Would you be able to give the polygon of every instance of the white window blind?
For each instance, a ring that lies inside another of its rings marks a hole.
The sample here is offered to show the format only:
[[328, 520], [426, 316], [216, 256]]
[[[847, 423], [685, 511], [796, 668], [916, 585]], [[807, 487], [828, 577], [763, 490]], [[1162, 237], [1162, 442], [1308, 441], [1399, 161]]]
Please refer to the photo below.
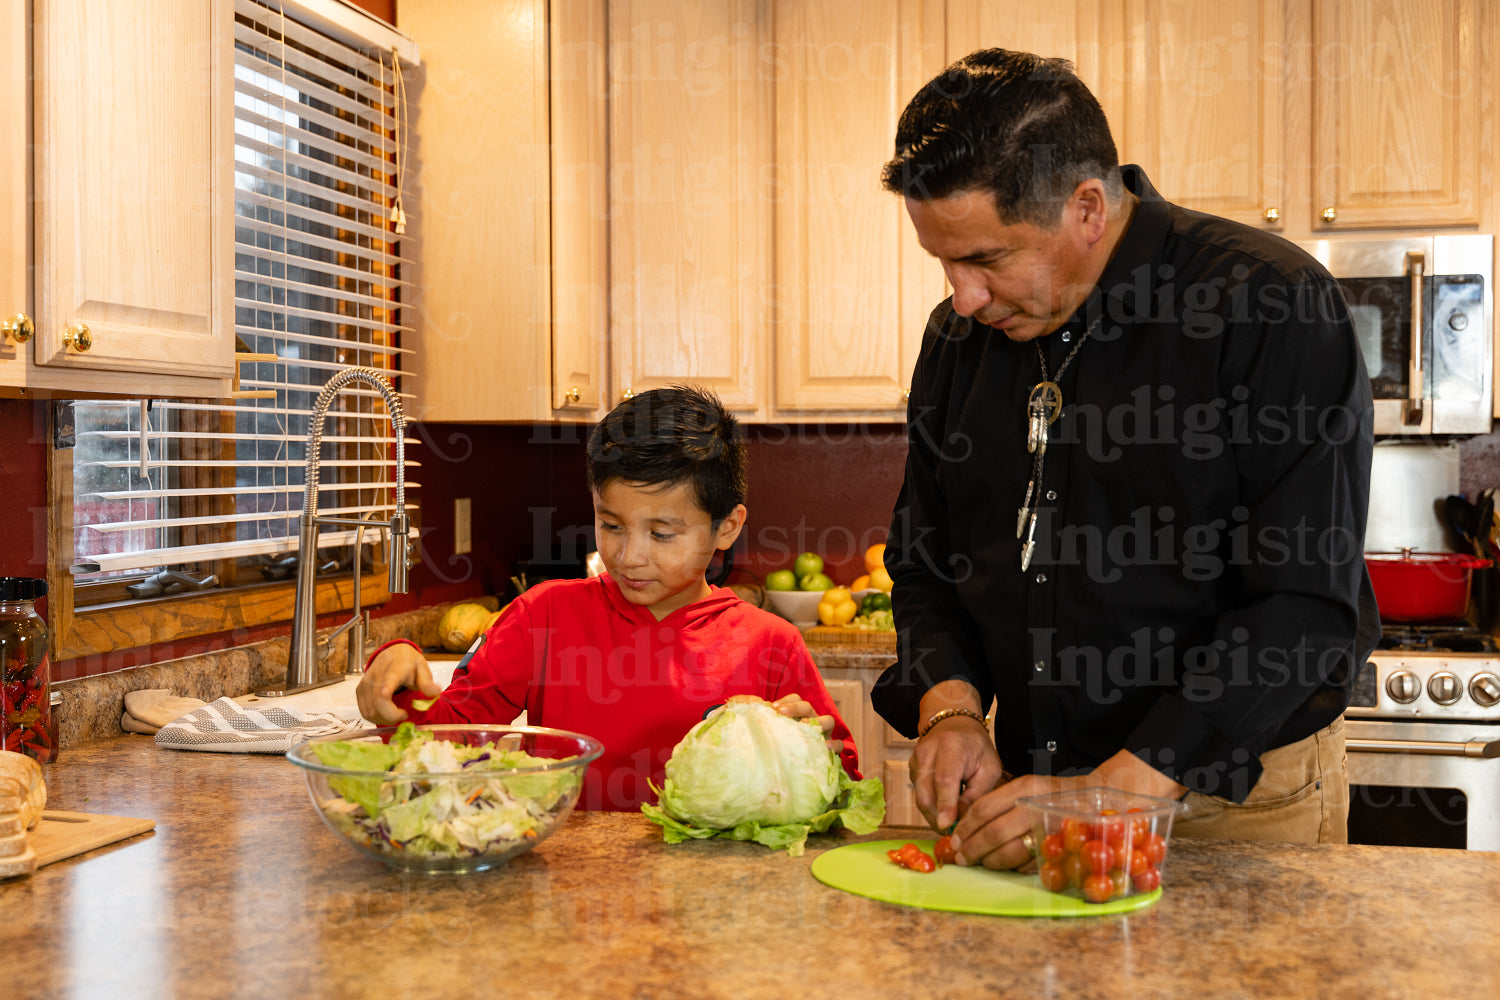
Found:
[[[74, 404], [74, 571], [79, 583], [167, 568], [252, 560], [271, 565], [296, 549], [311, 408], [324, 383], [347, 366], [364, 366], [401, 374], [401, 263], [392, 209], [398, 207], [399, 126], [395, 62], [389, 51], [363, 52], [299, 22], [297, 4], [270, 0], [235, 0], [235, 319], [239, 350], [276, 359], [242, 364], [240, 389], [261, 392], [265, 398], [235, 400], [81, 401]], [[325, 421], [318, 507], [320, 514], [387, 521], [394, 506], [394, 452], [391, 426], [379, 393], [362, 385], [341, 391]], [[319, 547], [350, 546], [355, 531], [323, 530]], [[407, 459], [408, 491], [420, 463]]]

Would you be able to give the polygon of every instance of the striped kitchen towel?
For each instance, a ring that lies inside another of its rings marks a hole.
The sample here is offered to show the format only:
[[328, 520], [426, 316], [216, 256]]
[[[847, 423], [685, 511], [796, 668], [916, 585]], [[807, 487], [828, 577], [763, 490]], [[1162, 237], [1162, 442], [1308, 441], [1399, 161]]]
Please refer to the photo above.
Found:
[[158, 745], [173, 749], [223, 752], [282, 753], [310, 738], [365, 728], [370, 725], [354, 713], [342, 711], [305, 711], [279, 706], [250, 711], [226, 696], [221, 698], [162, 726], [153, 739]]

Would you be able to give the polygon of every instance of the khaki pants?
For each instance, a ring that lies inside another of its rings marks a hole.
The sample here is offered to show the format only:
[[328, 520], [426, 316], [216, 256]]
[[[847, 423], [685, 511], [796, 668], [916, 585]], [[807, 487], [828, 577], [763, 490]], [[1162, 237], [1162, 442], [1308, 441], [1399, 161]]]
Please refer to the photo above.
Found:
[[1172, 836], [1188, 838], [1336, 843], [1347, 843], [1349, 788], [1342, 715], [1326, 728], [1298, 742], [1268, 751], [1262, 755], [1263, 774], [1244, 802], [1236, 804], [1219, 797], [1190, 793], [1183, 799], [1190, 810], [1173, 823]]

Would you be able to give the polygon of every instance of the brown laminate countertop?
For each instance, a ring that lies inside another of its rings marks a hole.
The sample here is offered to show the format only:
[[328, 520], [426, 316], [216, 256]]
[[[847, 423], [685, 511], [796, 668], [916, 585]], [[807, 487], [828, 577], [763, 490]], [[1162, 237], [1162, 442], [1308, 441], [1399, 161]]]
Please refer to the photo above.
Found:
[[636, 814], [575, 814], [554, 836], [501, 870], [464, 876], [404, 875], [345, 847], [316, 818], [297, 768], [281, 757], [167, 751], [143, 736], [120, 736], [71, 747], [46, 770], [51, 808], [155, 818], [157, 831], [0, 883], [0, 936], [7, 958], [0, 993], [10, 1000], [64, 997], [368, 997], [437, 1000], [472, 997], [746, 998], [840, 997], [1359, 998], [1493, 997], [1499, 995], [1500, 854], [1419, 849], [1175, 841], [1169, 856], [1164, 897], [1154, 907], [1128, 915], [1066, 920], [996, 918], [925, 911], [872, 901], [822, 886], [808, 872], [816, 854], [858, 837], [813, 837], [803, 858], [724, 840], [665, 846], [656, 828]]

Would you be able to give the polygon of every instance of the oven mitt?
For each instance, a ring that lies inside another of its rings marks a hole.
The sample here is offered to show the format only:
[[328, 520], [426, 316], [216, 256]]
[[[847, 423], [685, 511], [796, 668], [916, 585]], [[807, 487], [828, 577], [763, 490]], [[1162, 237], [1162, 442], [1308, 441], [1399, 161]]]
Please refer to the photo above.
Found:
[[125, 711], [121, 721], [122, 728], [127, 732], [153, 734], [168, 723], [204, 706], [206, 702], [199, 699], [174, 696], [169, 689], [145, 689], [125, 693], [124, 699]]

